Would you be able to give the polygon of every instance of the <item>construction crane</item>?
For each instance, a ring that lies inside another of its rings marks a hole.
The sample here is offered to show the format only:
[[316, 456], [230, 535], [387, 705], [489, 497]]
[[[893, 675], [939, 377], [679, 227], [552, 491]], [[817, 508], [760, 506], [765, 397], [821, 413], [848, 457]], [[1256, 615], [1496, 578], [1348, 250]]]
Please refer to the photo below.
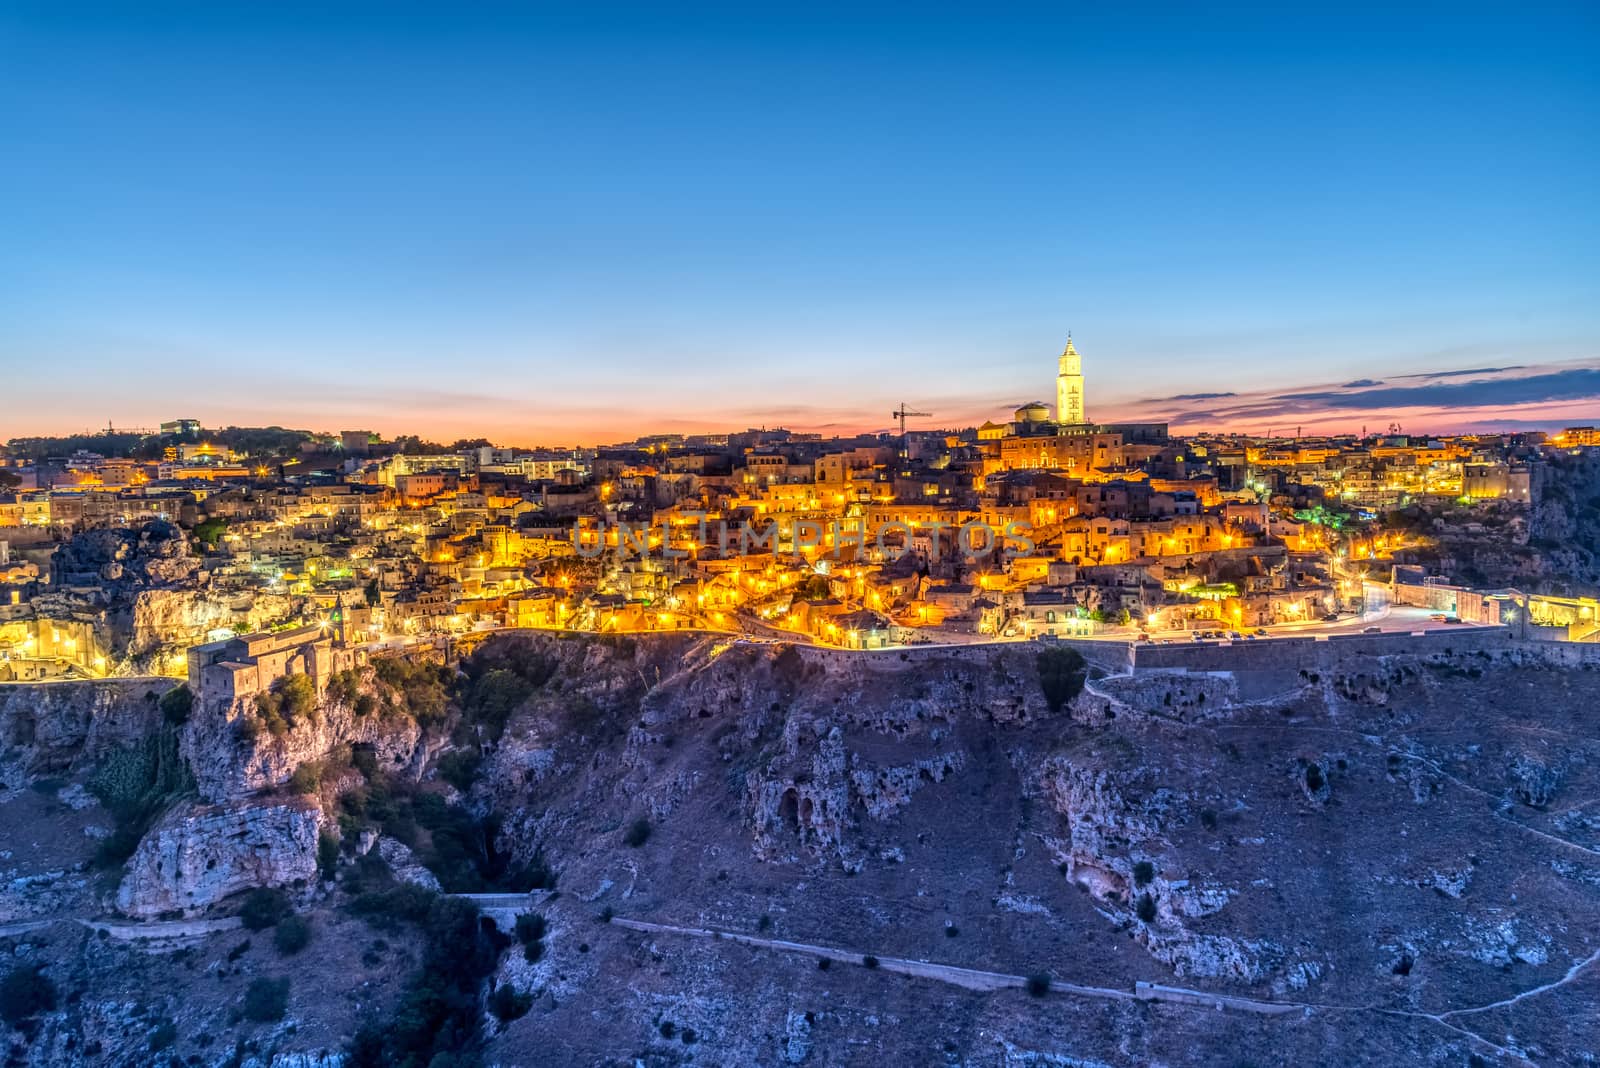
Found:
[[898, 420], [900, 429], [900, 436], [903, 442], [906, 435], [906, 419], [914, 417], [931, 417], [932, 413], [911, 410], [902, 402], [898, 409], [891, 412], [891, 417]]

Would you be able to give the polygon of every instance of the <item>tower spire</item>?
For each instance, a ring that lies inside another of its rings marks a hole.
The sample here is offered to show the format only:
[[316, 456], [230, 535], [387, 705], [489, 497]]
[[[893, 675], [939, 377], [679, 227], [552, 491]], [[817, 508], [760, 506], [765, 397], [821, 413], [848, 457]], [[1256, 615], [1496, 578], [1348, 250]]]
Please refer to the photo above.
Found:
[[1057, 418], [1059, 423], [1066, 425], [1076, 425], [1085, 423], [1083, 376], [1081, 372], [1081, 357], [1075, 348], [1069, 331], [1066, 346], [1058, 360], [1057, 393]]

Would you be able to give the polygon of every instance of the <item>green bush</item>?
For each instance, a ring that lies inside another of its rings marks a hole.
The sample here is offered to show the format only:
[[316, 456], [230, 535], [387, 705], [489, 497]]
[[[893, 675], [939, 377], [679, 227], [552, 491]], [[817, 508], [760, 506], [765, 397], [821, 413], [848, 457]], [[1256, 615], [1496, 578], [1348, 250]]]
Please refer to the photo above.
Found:
[[879, 961], [876, 956], [868, 954], [863, 956], [862, 961], [863, 965], [869, 969], [875, 969], [879, 967]]
[[1080, 693], [1087, 676], [1087, 665], [1080, 653], [1070, 647], [1061, 646], [1042, 650], [1036, 659], [1041, 686], [1051, 713], [1057, 713]]
[[477, 908], [470, 902], [408, 887], [383, 894], [384, 909], [367, 912], [369, 918], [401, 912], [418, 927], [424, 939], [423, 960], [394, 1009], [371, 1018], [358, 1029], [347, 1050], [346, 1068], [390, 1068], [394, 1066], [436, 1066], [464, 1064], [477, 1042], [481, 984], [492, 974], [507, 940], [483, 920]]
[[281, 889], [261, 887], [250, 891], [241, 907], [240, 916], [245, 928], [252, 931], [259, 931], [275, 925], [290, 912], [290, 905], [286, 894]]
[[362, 694], [360, 672], [354, 669], [347, 669], [333, 673], [328, 682], [327, 691], [330, 698], [353, 709]]
[[186, 684], [180, 684], [162, 695], [159, 701], [159, 707], [166, 723], [176, 726], [186, 723], [192, 711], [195, 696]]
[[288, 978], [268, 978], [262, 977], [252, 981], [246, 989], [242, 1009], [244, 1017], [253, 1021], [266, 1023], [279, 1020], [285, 1015], [290, 982]]
[[476, 779], [483, 760], [481, 752], [474, 748], [453, 750], [444, 754], [439, 758], [438, 769], [440, 777], [463, 793], [469, 790]]
[[455, 675], [449, 668], [438, 665], [412, 661], [401, 656], [379, 658], [373, 662], [374, 673], [379, 680], [398, 694], [404, 711], [420, 724], [425, 726], [443, 720], [448, 706], [450, 685]]
[[1140, 896], [1136, 905], [1136, 913], [1139, 919], [1147, 924], [1153, 922], [1157, 915], [1157, 905], [1150, 894], [1146, 893]]
[[547, 921], [540, 913], [524, 913], [518, 915], [515, 922], [514, 933], [519, 942], [526, 944], [531, 941], [541, 940], [547, 932], [548, 928]]
[[1149, 884], [1154, 877], [1155, 872], [1152, 863], [1148, 861], [1139, 861], [1134, 864], [1132, 869], [1136, 885], [1143, 886]]
[[519, 993], [509, 984], [501, 984], [489, 999], [489, 1008], [502, 1023], [507, 1023], [526, 1014], [532, 1006], [533, 996], [529, 993]]
[[324, 881], [331, 881], [336, 878], [340, 847], [339, 839], [327, 830], [319, 831], [317, 857], [319, 877]]
[[1048, 993], [1051, 987], [1052, 979], [1048, 973], [1036, 972], [1028, 976], [1026, 982], [1026, 990], [1032, 997], [1043, 997]]
[[311, 924], [305, 917], [292, 913], [283, 917], [277, 924], [274, 936], [274, 944], [279, 953], [286, 956], [301, 952], [311, 941]]
[[310, 676], [303, 674], [293, 674], [279, 677], [266, 692], [256, 694], [257, 716], [266, 731], [275, 736], [286, 734], [302, 722], [315, 722], [317, 717], [317, 697], [315, 685]]
[[524, 913], [517, 916], [514, 931], [515, 938], [523, 945], [525, 959], [530, 963], [536, 963], [542, 956], [544, 947], [543, 940], [547, 931], [547, 923], [542, 915], [535, 913]]
[[298, 765], [288, 781], [288, 788], [294, 795], [305, 796], [315, 794], [320, 789], [323, 775], [323, 766], [321, 761], [306, 761]]
[[167, 724], [160, 731], [141, 742], [108, 752], [87, 782], [87, 787], [111, 814], [115, 822], [113, 833], [101, 841], [96, 852], [96, 863], [106, 867], [120, 866], [132, 855], [138, 843], [155, 819], [176, 800], [194, 791], [193, 775], [178, 751], [178, 728]]
[[652, 829], [648, 819], [641, 816], [629, 824], [622, 839], [626, 845], [636, 848], [646, 843], [650, 837]]
[[17, 965], [0, 980], [0, 1017], [14, 1028], [41, 1012], [53, 1011], [57, 1003], [57, 991], [52, 981], [34, 966]]

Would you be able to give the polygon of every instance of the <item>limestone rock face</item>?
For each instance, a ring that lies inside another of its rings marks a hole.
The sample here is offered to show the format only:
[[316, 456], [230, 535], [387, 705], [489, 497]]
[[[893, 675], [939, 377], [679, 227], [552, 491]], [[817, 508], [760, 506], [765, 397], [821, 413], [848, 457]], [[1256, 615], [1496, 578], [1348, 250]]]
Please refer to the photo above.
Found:
[[387, 768], [408, 767], [421, 756], [422, 731], [410, 717], [358, 716], [350, 707], [324, 693], [313, 716], [305, 718], [279, 737], [264, 732], [251, 739], [240, 732], [239, 719], [254, 713], [253, 697], [219, 706], [206, 702], [192, 713], [182, 740], [182, 752], [193, 770], [200, 796], [215, 803], [238, 799], [286, 783], [301, 764], [321, 760], [340, 745], [370, 745], [379, 763]]
[[301, 800], [274, 800], [261, 803], [217, 806], [184, 805], [170, 812], [147, 833], [131, 859], [117, 893], [117, 908], [130, 916], [149, 917], [168, 912], [200, 910], [240, 891], [263, 886], [281, 886], [315, 877], [317, 866], [317, 842], [324, 815], [319, 807]]
[[162, 678], [59, 682], [45, 685], [0, 687], [0, 741], [6, 750], [0, 758], [0, 780], [15, 785], [31, 775], [60, 773], [89, 765], [108, 750], [138, 742], [156, 731], [161, 723], [158, 698], [176, 682]]
[[1550, 803], [1561, 780], [1560, 768], [1553, 768], [1537, 757], [1527, 753], [1520, 753], [1514, 757], [1507, 774], [1513, 795], [1517, 801], [1530, 807], [1543, 808]]

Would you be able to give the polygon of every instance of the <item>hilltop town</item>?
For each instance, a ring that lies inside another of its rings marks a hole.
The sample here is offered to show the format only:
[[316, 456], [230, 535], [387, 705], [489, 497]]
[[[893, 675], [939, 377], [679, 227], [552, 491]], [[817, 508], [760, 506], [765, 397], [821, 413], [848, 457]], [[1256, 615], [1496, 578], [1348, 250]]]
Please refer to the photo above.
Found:
[[188, 649], [238, 635], [315, 626], [345, 645], [376, 649], [431, 645], [505, 628], [627, 633], [709, 630], [851, 648], [1072, 636], [1163, 642], [1503, 624], [1538, 640], [1591, 641], [1598, 631], [1594, 427], [1471, 437], [1171, 435], [1164, 424], [1087, 422], [1081, 357], [1070, 339], [1058, 360], [1056, 404], [1024, 403], [1007, 420], [956, 431], [917, 430], [902, 407], [898, 430], [839, 439], [772, 429], [699, 436], [660, 435], [602, 448], [519, 449], [466, 440], [447, 446], [411, 438], [207, 427], [180, 419], [151, 432], [12, 441], [0, 465], [0, 679], [187, 673]]
[[829, 439], [777, 430], [554, 451], [170, 424], [155, 433], [12, 442], [5, 468], [0, 664], [0, 942], [12, 959], [0, 982], [9, 1064], [200, 1064], [219, 1068], [708, 1063], [1035, 1065], [1282, 1063], [1340, 1044], [1356, 1063], [1582, 1063], [1600, 1050], [1573, 1010], [1596, 980], [1593, 686], [1600, 577], [1600, 447], [1589, 429], [1476, 438], [1172, 436], [1165, 425], [1087, 423], [1080, 357], [1070, 340], [1058, 363], [1056, 408], [1026, 403], [1004, 424]]

